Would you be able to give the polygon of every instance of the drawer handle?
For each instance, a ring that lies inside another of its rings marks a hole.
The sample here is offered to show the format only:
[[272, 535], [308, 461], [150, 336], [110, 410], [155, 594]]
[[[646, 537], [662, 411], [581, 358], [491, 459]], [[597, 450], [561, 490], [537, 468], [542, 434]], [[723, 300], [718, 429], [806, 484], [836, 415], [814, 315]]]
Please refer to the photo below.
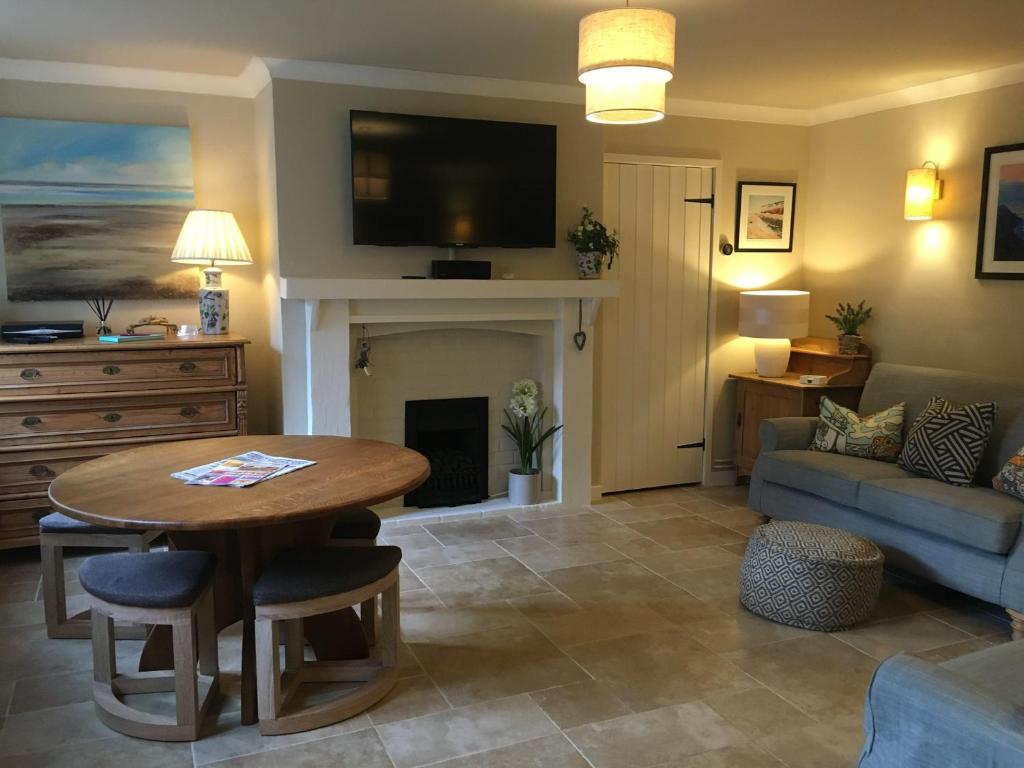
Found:
[[199, 409], [190, 405], [185, 407], [181, 408], [180, 412], [181, 416], [189, 418], [195, 416], [199, 414]]
[[103, 416], [103, 420], [109, 423], [115, 423], [121, 420], [122, 415], [118, 413], [109, 413]]
[[114, 375], [119, 374], [121, 370], [119, 366], [113, 365], [106, 365], [102, 370], [103, 373], [107, 375]]
[[183, 373], [192, 373], [197, 369], [197, 365], [193, 362], [184, 362], [179, 365], [179, 371]]
[[20, 373], [20, 377], [25, 380], [28, 381], [32, 380], [40, 376], [40, 370], [33, 368], [25, 368]]
[[42, 423], [42, 419], [37, 416], [26, 416], [21, 422], [24, 427], [32, 427], [40, 425]]
[[55, 474], [47, 465], [35, 465], [30, 468], [29, 473], [33, 476], [37, 478], [51, 477]]

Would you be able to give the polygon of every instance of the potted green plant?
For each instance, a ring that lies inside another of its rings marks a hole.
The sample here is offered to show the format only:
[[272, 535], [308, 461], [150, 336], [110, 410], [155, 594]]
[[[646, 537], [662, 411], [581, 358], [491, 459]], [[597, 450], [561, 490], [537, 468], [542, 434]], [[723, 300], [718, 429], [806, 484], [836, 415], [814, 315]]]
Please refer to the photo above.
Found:
[[610, 270], [619, 249], [619, 242], [615, 232], [610, 232], [594, 215], [589, 207], [583, 206], [581, 222], [568, 233], [568, 239], [573, 245], [576, 251], [578, 276], [582, 279], [592, 279], [599, 278], [606, 257], [608, 261], [607, 266]]
[[544, 442], [561, 429], [561, 425], [544, 428], [543, 423], [548, 408], [540, 409], [540, 396], [538, 383], [531, 379], [523, 379], [513, 383], [511, 400], [504, 413], [508, 423], [501, 426], [515, 444], [518, 457], [518, 467], [509, 472], [509, 498], [511, 503], [518, 506], [538, 504], [540, 492], [539, 454]]
[[833, 322], [839, 331], [838, 342], [838, 352], [842, 355], [854, 355], [859, 353], [861, 345], [862, 338], [859, 334], [860, 329], [872, 315], [872, 307], [865, 307], [865, 300], [861, 300], [856, 307], [849, 303], [838, 303], [835, 315], [826, 315], [826, 318]]

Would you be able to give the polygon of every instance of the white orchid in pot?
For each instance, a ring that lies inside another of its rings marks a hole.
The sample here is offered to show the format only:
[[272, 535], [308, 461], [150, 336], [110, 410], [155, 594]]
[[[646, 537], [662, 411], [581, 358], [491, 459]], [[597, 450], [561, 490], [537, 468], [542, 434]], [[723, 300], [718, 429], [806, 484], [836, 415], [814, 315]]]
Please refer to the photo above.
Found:
[[540, 479], [539, 458], [542, 445], [561, 429], [561, 424], [544, 429], [544, 419], [548, 408], [540, 408], [540, 393], [538, 383], [531, 379], [522, 379], [513, 383], [511, 400], [504, 412], [507, 422], [501, 427], [516, 445], [519, 467], [509, 472], [509, 501], [516, 506], [538, 504], [540, 492]]

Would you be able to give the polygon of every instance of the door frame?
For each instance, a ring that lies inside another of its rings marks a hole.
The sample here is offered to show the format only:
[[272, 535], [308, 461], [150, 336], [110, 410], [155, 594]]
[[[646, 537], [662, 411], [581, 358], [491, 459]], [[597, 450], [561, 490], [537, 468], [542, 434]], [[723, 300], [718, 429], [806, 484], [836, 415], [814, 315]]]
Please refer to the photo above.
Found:
[[714, 485], [717, 478], [713, 468], [712, 451], [714, 404], [711, 400], [711, 382], [718, 379], [712, 376], [714, 357], [711, 341], [716, 337], [716, 314], [714, 310], [718, 302], [718, 290], [714, 276], [715, 257], [717, 253], [719, 208], [718, 204], [719, 188], [723, 164], [722, 159], [630, 154], [626, 153], [603, 153], [602, 172], [605, 163], [617, 163], [639, 165], [653, 165], [675, 167], [708, 168], [712, 170], [712, 195], [715, 201], [712, 207], [710, 234], [708, 272], [708, 298], [706, 322], [704, 401], [704, 437], [705, 443], [702, 459], [702, 484]]

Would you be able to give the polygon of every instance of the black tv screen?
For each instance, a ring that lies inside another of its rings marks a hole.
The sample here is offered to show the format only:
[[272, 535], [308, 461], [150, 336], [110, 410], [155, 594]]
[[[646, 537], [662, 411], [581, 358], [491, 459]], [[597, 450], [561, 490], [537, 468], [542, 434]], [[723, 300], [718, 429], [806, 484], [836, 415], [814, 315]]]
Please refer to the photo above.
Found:
[[354, 110], [350, 112], [352, 157], [353, 243], [368, 245], [491, 246], [516, 248], [555, 247], [555, 200], [556, 126], [394, 114]]

